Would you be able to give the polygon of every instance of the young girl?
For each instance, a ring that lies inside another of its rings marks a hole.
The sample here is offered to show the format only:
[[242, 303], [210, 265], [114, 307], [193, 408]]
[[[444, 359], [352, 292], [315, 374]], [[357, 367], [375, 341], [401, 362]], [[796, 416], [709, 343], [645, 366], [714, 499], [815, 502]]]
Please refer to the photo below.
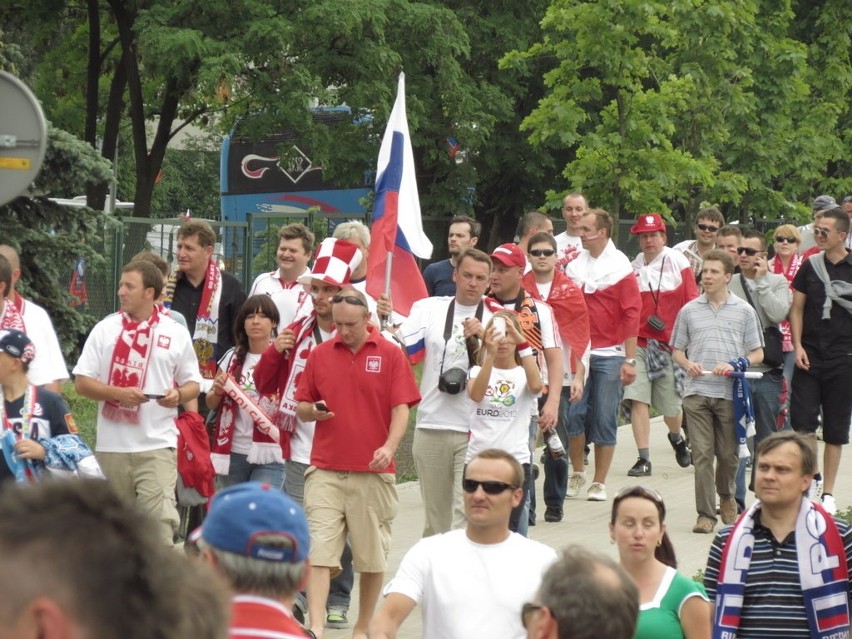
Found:
[[[285, 469], [280, 446], [262, 431], [271, 421], [278, 404], [277, 394], [265, 395], [258, 393], [253, 378], [253, 371], [262, 353], [277, 333], [279, 315], [275, 305], [267, 295], [254, 295], [246, 300], [235, 319], [234, 328], [236, 346], [228, 351], [219, 362], [219, 370], [207, 399], [208, 408], [218, 409], [216, 424], [216, 437], [211, 455], [221, 488], [248, 481], [260, 481], [279, 489], [283, 486]], [[258, 422], [225, 391], [225, 384], [229, 374], [267, 419], [265, 423]]]
[[511, 514], [510, 529], [516, 533], [527, 494], [530, 471], [529, 426], [531, 417], [537, 413], [536, 398], [543, 386], [540, 372], [531, 347], [524, 339], [520, 324], [515, 313], [501, 310], [493, 316], [486, 326], [484, 341], [478, 353], [478, 365], [471, 369], [469, 375], [468, 393], [475, 405], [470, 424], [471, 435], [466, 458], [466, 463], [483, 450], [491, 448], [501, 449], [512, 455], [525, 469], [524, 498]]

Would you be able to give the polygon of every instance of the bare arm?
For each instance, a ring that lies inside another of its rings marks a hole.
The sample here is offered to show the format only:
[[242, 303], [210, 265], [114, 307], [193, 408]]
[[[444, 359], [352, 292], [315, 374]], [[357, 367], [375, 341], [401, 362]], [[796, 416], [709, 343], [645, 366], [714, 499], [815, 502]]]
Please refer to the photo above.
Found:
[[682, 606], [680, 614], [680, 622], [686, 639], [710, 639], [712, 630], [711, 609], [711, 604], [700, 597], [694, 596], [687, 600]]
[[416, 606], [416, 602], [412, 599], [399, 593], [391, 593], [385, 599], [384, 603], [372, 619], [368, 631], [369, 639], [394, 639], [401, 625]]
[[673, 360], [680, 366], [685, 369], [688, 375], [694, 377], [701, 375], [703, 369], [701, 365], [688, 359], [684, 351], [680, 349], [673, 349]]
[[797, 366], [806, 370], [809, 369], [809, 360], [806, 352], [802, 345], [801, 341], [803, 328], [803, 316], [807, 295], [798, 291], [794, 291], [792, 304], [790, 309], [789, 318], [796, 365]]
[[545, 430], [555, 426], [558, 418], [559, 403], [561, 394], [559, 391], [564, 376], [562, 356], [562, 352], [560, 348], [545, 348], [543, 352], [548, 374], [548, 379], [550, 391], [542, 408], [539, 420], [539, 426]]
[[391, 408], [391, 418], [388, 436], [386, 442], [374, 452], [370, 467], [381, 470], [387, 467], [392, 463], [396, 449], [407, 431], [408, 419], [410, 410], [407, 404], [400, 404]]

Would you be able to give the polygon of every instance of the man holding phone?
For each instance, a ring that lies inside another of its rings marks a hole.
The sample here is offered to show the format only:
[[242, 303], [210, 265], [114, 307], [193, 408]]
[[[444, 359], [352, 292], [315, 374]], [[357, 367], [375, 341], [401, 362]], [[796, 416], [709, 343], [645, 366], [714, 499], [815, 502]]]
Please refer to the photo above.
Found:
[[364, 294], [347, 286], [332, 298], [332, 314], [337, 333], [334, 337], [319, 344], [309, 355], [296, 392], [297, 416], [303, 422], [316, 421], [310, 466], [305, 473], [304, 503], [311, 531], [311, 571], [307, 590], [311, 632], [321, 639], [326, 618], [326, 605], [332, 573], [340, 570], [340, 560], [348, 531], [351, 542], [354, 568], [360, 573], [359, 616], [353, 630], [353, 636], [365, 635], [380, 592], [390, 543], [391, 525], [397, 511], [398, 497], [395, 486], [394, 454], [406, 431], [410, 408], [421, 400], [412, 370], [398, 346], [383, 338], [376, 327], [370, 324], [370, 312]]

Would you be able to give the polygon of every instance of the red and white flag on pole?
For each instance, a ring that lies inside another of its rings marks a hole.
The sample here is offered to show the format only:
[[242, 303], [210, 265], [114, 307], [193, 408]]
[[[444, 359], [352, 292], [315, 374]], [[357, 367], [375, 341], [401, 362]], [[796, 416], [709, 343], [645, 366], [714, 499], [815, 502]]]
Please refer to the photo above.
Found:
[[414, 302], [428, 296], [422, 276], [415, 260], [415, 256], [426, 259], [431, 257], [433, 246], [423, 231], [419, 198], [415, 176], [414, 161], [406, 114], [404, 73], [400, 73], [397, 98], [390, 116], [379, 153], [367, 272], [367, 291], [374, 299], [389, 290], [395, 311], [407, 316]]

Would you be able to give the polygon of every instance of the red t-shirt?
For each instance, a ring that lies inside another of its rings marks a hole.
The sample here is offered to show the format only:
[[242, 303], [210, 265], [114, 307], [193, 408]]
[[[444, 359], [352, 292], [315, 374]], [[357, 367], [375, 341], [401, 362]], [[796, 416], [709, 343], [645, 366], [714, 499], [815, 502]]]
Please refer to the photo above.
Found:
[[230, 639], [302, 639], [309, 636], [294, 618], [289, 610], [282, 604], [273, 600], [258, 596], [250, 595], [237, 595], [232, 599], [231, 616], [229, 635]]
[[399, 347], [383, 338], [374, 327], [368, 326], [368, 339], [355, 354], [336, 336], [312, 350], [299, 382], [295, 397], [297, 401], [314, 402], [322, 399], [335, 414], [334, 418], [316, 422], [311, 459], [311, 464], [319, 468], [346, 471], [395, 473], [395, 463], [380, 471], [369, 467], [375, 451], [385, 444], [390, 428], [391, 408], [404, 404], [412, 407], [420, 401], [420, 395], [411, 367]]

